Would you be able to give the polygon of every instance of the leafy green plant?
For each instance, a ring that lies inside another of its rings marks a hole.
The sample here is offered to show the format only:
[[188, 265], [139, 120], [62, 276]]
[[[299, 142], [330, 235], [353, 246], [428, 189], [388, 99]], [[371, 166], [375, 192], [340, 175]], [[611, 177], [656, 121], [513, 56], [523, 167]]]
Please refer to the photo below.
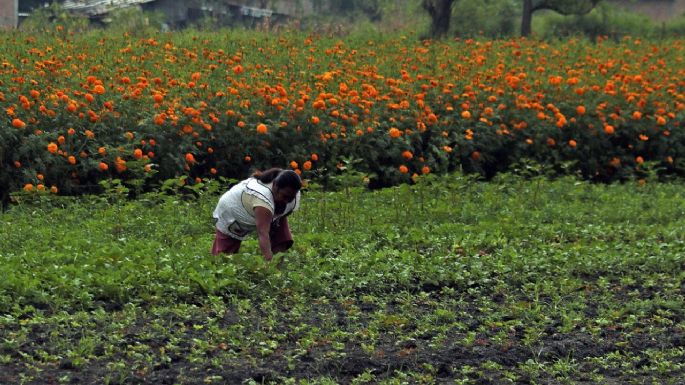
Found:
[[[46, 195], [37, 201], [24, 200], [0, 214], [0, 377], [0, 383], [78, 379], [119, 383], [166, 381], [193, 384], [208, 382], [307, 383], [411, 383], [499, 381], [505, 383], [598, 381], [628, 383], [634, 379], [675, 385], [682, 375], [682, 268], [685, 246], [679, 213], [685, 210], [681, 183], [586, 184], [572, 177], [551, 179], [504, 174], [486, 183], [476, 177], [457, 175], [419, 177], [414, 184], [376, 190], [305, 191], [302, 210], [290, 217], [295, 243], [281, 269], [261, 259], [255, 238], [245, 241], [240, 254], [215, 257], [208, 252], [212, 239], [211, 212], [226, 184], [210, 180], [188, 193], [176, 177], [165, 192], [143, 192], [131, 200], [124, 181], [106, 184], [107, 194], [74, 198]], [[337, 226], [315, 225], [322, 199], [327, 199], [326, 220]], [[530, 204], [533, 189], [537, 190], [536, 204]]]

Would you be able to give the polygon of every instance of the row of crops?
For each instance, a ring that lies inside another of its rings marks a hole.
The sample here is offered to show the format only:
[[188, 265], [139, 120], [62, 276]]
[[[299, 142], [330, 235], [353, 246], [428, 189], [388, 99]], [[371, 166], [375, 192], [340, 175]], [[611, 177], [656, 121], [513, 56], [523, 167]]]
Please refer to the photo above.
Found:
[[277, 166], [294, 168], [307, 178], [326, 181], [351, 164], [375, 187], [408, 182], [423, 174], [456, 171], [477, 172], [489, 177], [500, 171], [527, 168], [539, 173], [576, 174], [590, 180], [611, 181], [651, 175], [678, 176], [685, 171], [682, 122], [685, 112], [685, 42], [677, 40], [655, 43], [638, 39], [548, 42], [521, 39], [486, 41], [473, 40], [421, 41], [414, 36], [391, 36], [369, 40], [356, 37], [338, 39], [294, 33], [275, 35], [228, 31], [217, 33], [190, 31], [147, 38], [92, 32], [78, 35], [59, 32], [37, 36], [7, 32], [0, 36], [3, 54], [0, 66], [0, 105], [5, 116], [0, 123], [0, 182], [2, 197], [19, 190], [61, 193], [80, 193], [100, 190], [99, 181], [115, 178], [145, 187], [181, 175], [189, 185], [216, 176], [243, 177], [252, 169]]

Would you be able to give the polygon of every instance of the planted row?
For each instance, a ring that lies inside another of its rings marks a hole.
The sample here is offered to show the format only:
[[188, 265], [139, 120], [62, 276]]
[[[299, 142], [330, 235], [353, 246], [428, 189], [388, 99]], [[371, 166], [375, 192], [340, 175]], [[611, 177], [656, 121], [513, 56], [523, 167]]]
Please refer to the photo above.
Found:
[[632, 39], [615, 42], [600, 39], [594, 42], [573, 39], [551, 43], [532, 40], [465, 41], [418, 41], [413, 37], [331, 39], [297, 33], [270, 35], [224, 30], [220, 33], [180, 32], [153, 38], [106, 35], [102, 32], [34, 36], [11, 32], [1, 35], [7, 50], [0, 69], [0, 101], [6, 121], [0, 127], [0, 179], [5, 194], [19, 189], [74, 193], [102, 190], [97, 182], [111, 177], [139, 181], [148, 186], [172, 177], [187, 175], [189, 183], [217, 176], [241, 178], [251, 169], [276, 165], [293, 168], [307, 177], [327, 181], [351, 161], [375, 185], [386, 186], [410, 181], [416, 175], [462, 170], [490, 176], [532, 162], [552, 174], [575, 173], [587, 179], [609, 181], [650, 174], [681, 175], [684, 170], [682, 120], [685, 113], [683, 42], [675, 39], [667, 45]]

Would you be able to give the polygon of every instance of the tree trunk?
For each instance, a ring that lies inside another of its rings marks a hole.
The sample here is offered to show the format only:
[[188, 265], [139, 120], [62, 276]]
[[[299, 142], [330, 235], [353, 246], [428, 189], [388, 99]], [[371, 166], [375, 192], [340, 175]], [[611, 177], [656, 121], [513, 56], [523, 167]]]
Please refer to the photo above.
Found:
[[521, 26], [521, 36], [526, 37], [530, 35], [532, 31], [532, 15], [533, 11], [532, 6], [532, 0], [524, 0], [523, 3], [522, 21]]
[[453, 0], [423, 0], [422, 4], [424, 9], [428, 12], [432, 19], [430, 35], [434, 38], [444, 37], [449, 31], [451, 15], [451, 7]]

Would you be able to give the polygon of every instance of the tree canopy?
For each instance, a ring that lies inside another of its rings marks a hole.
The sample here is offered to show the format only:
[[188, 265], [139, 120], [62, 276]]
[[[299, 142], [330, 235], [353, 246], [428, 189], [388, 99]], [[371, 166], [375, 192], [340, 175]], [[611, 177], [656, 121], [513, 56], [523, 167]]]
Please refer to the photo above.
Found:
[[[531, 32], [532, 16], [535, 12], [543, 10], [550, 10], [563, 15], [581, 15], [586, 14], [593, 10], [602, 0], [576, 0], [572, 1], [566, 0], [517, 0], [522, 8], [521, 19], [521, 36], [528, 36]], [[452, 10], [454, 5], [459, 8], [458, 0], [422, 0], [421, 3], [423, 9], [428, 13], [431, 18], [430, 36], [434, 38], [443, 37], [449, 33]]]
[[523, 0], [523, 6], [521, 30], [521, 35], [526, 36], [530, 35], [532, 28], [532, 16], [536, 11], [543, 10], [551, 10], [563, 15], [582, 15], [590, 12], [602, 0], [576, 0], [572, 1], [564, 0]]

